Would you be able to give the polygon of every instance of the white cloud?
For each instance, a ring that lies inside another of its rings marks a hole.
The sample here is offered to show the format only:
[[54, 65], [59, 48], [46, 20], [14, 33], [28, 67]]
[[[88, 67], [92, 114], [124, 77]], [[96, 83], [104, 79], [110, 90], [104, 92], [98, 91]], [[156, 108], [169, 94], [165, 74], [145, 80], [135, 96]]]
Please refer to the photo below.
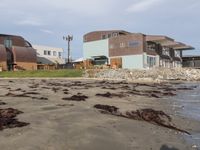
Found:
[[147, 10], [157, 5], [161, 2], [163, 2], [163, 0], [141, 0], [133, 4], [129, 7], [127, 9], [128, 12], [142, 12]]
[[65, 11], [65, 13], [71, 13], [86, 16], [84, 15], [90, 16], [107, 14], [106, 13], [111, 10], [110, 8], [117, 6], [112, 4], [116, 4], [118, 3], [114, 0], [50, 0], [34, 0], [36, 1], [30, 0], [1, 0], [0, 8], [6, 8], [4, 7], [10, 8], [10, 11], [14, 11], [19, 10], [26, 11], [26, 13], [29, 13], [34, 11], [37, 12], [41, 12], [45, 13], [47, 11], [52, 12], [50, 11], [55, 11], [59, 12], [61, 11]]
[[113, 7], [113, 3], [116, 3], [115, 0], [59, 0], [55, 1], [43, 0], [43, 3], [47, 4], [50, 8], [51, 7], [55, 9], [55, 8], [59, 10], [67, 10], [65, 11], [69, 12], [85, 16], [86, 15], [92, 16], [97, 15], [101, 15], [105, 14]]
[[27, 19], [21, 20], [16, 22], [17, 25], [28, 26], [42, 26], [45, 24], [41, 22], [40, 19], [36, 18], [29, 18]]
[[54, 34], [54, 32], [50, 30], [44, 29], [39, 30], [44, 33], [50, 34]]

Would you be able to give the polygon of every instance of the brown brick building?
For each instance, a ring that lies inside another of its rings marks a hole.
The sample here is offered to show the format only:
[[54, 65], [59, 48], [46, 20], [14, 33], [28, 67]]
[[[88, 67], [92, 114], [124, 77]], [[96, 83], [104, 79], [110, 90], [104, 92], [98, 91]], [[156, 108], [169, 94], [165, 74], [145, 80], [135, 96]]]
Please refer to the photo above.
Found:
[[128, 68], [132, 69], [136, 68], [140, 69], [144, 68], [159, 67], [177, 67], [181, 66], [182, 62], [182, 58], [181, 58], [183, 50], [193, 49], [193, 47], [187, 45], [179, 42], [177, 42], [173, 39], [166, 36], [151, 35], [147, 35], [139, 33], [131, 33], [126, 31], [120, 30], [115, 30], [111, 31], [99, 31], [91, 32], [85, 35], [84, 36], [84, 40], [83, 53], [85, 59], [93, 59], [96, 64], [105, 64], [109, 63], [112, 66], [116, 66], [124, 68]]
[[28, 42], [23, 38], [19, 36], [9, 35], [0, 34], [0, 68], [1, 66], [3, 70], [36, 70], [37, 68], [37, 60], [36, 53], [35, 48], [34, 50], [29, 42]]

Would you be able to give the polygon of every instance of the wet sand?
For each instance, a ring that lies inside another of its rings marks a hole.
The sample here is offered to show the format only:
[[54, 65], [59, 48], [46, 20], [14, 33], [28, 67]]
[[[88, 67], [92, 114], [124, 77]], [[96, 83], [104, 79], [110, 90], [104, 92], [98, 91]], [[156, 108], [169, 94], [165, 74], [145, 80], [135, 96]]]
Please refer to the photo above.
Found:
[[[58, 79], [2, 79], [0, 82], [0, 100], [7, 105], [1, 105], [0, 108], [15, 108], [25, 113], [17, 115], [18, 120], [23, 122], [30, 123], [29, 125], [22, 127], [0, 130], [0, 147], [4, 150], [95, 150], [109, 150], [113, 149], [118, 150], [176, 150], [193, 150], [192, 145], [186, 142], [182, 136], [186, 134], [177, 131], [156, 125], [148, 122], [128, 119], [107, 114], [103, 114], [93, 106], [97, 104], [109, 105], [118, 107], [121, 112], [129, 111], [146, 108], [150, 108], [163, 111], [171, 117], [174, 125], [179, 128], [187, 131], [191, 133], [200, 131], [199, 122], [182, 117], [177, 116], [171, 104], [170, 98], [180, 90], [190, 90], [182, 86], [179, 90], [173, 87], [177, 84], [143, 84], [129, 83], [118, 81], [114, 81]], [[110, 92], [111, 96], [105, 97], [97, 95]]]

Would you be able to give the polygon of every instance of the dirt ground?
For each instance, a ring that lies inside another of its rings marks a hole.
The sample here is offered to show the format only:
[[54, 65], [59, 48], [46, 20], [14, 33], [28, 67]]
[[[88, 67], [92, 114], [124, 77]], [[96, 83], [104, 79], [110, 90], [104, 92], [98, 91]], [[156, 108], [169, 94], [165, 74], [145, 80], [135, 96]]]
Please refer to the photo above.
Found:
[[94, 108], [94, 105], [99, 104], [114, 106], [118, 107], [122, 113], [143, 108], [150, 108], [163, 111], [171, 117], [174, 125], [181, 129], [191, 132], [199, 131], [199, 122], [192, 121], [188, 119], [175, 115], [170, 99], [179, 90], [174, 88], [175, 84], [145, 84], [127, 83], [123, 81], [112, 81], [65, 79], [0, 79], [0, 102], [5, 102], [5, 105], [0, 105], [0, 109], [9, 108], [13, 108], [23, 112], [17, 116], [18, 121], [29, 123], [26, 127], [7, 128], [0, 131], [0, 149], [5, 150], [103, 150], [178, 150], [192, 150], [192, 146], [185, 141], [183, 137], [183, 133], [144, 121], [140, 121], [101, 113], [99, 110]]

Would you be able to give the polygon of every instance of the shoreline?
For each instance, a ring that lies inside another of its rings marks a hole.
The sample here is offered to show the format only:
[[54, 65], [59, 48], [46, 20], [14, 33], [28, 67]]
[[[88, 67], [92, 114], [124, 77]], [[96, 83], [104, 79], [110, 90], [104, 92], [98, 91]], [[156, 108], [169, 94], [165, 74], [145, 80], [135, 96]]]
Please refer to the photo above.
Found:
[[[183, 150], [193, 149], [191, 144], [186, 143], [182, 133], [146, 122], [142, 121], [132, 120], [104, 114], [102, 114], [92, 106], [96, 104], [105, 104], [119, 107], [122, 112], [134, 110], [142, 108], [150, 108], [163, 111], [171, 117], [174, 124], [180, 128], [189, 131], [199, 131], [199, 122], [188, 118], [177, 116], [171, 104], [170, 97], [156, 98], [145, 96], [141, 96], [128, 94], [124, 97], [116, 97], [108, 98], [94, 96], [98, 93], [103, 93], [107, 92], [114, 93], [126, 92], [130, 90], [128, 87], [132, 88], [135, 83], [127, 83], [119, 81], [109, 81], [89, 79], [81, 80], [77, 79], [49, 79], [45, 78], [37, 79], [12, 79], [1, 79], [0, 89], [1, 95], [11, 92], [16, 94], [23, 93], [23, 90], [27, 92], [35, 92], [40, 94], [30, 95], [31, 97], [0, 97], [0, 100], [7, 103], [6, 105], [0, 107], [3, 108], [12, 107], [22, 111], [25, 113], [18, 116], [18, 120], [30, 123], [28, 127], [8, 129], [0, 131], [0, 146], [5, 150], [16, 148], [17, 149], [31, 150], [32, 149], [57, 149], [61, 150], [72, 149], [100, 149], [107, 149], [156, 149], [160, 150], [162, 148], [175, 148]], [[65, 97], [69, 97], [78, 93], [81, 93], [89, 98], [84, 101], [77, 102], [73, 101], [61, 100]], [[137, 90], [143, 91], [150, 90], [154, 90], [158, 87], [151, 87], [144, 85], [137, 87]], [[32, 97], [44, 97], [49, 100], [41, 100], [33, 99]], [[15, 90], [21, 87], [21, 91], [17, 91]], [[25, 143], [22, 141], [28, 141]]]

